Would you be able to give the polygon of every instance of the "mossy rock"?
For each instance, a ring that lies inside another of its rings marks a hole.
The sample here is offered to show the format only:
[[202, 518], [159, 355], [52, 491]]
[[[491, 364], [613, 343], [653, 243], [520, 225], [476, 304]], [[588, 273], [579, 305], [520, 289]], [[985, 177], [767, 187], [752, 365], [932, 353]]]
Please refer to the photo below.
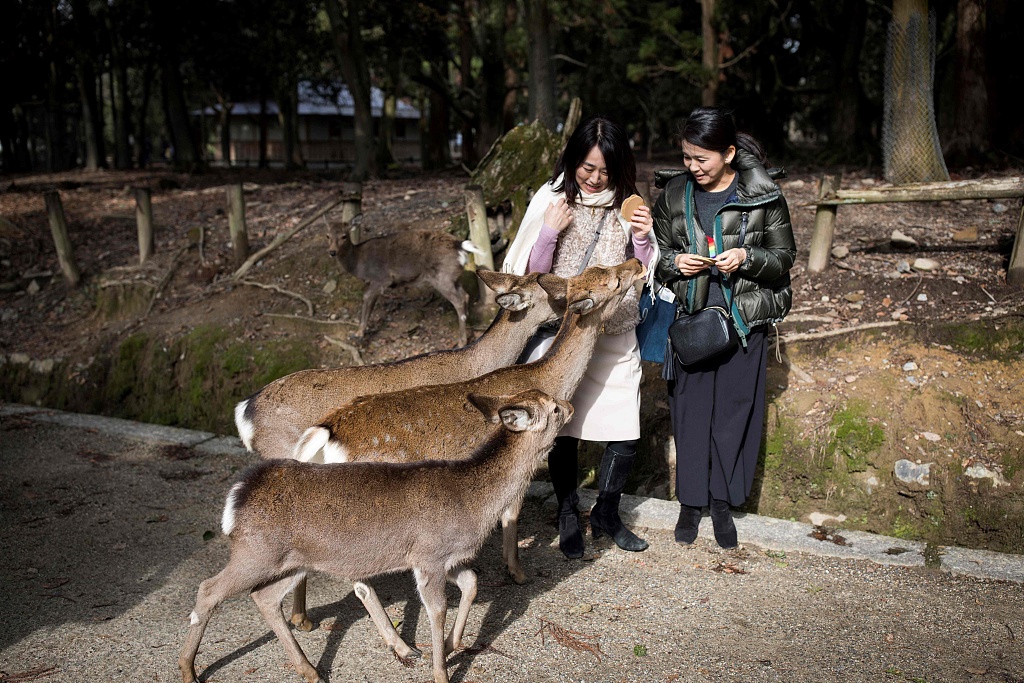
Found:
[[[468, 185], [480, 185], [483, 191], [485, 204], [489, 210], [507, 204], [511, 205], [511, 214], [506, 230], [509, 243], [513, 240], [528, 204], [531, 193], [548, 181], [562, 147], [561, 137], [538, 122], [516, 126], [497, 140], [471, 175]], [[451, 232], [463, 238], [468, 237], [468, 222], [464, 214], [454, 218]]]

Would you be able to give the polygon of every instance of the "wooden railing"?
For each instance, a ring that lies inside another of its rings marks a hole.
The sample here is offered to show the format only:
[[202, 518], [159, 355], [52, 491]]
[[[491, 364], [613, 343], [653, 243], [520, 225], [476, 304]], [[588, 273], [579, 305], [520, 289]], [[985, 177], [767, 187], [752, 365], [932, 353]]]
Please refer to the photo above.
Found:
[[[859, 190], [839, 190], [841, 176], [837, 174], [825, 174], [821, 180], [818, 199], [808, 204], [817, 206], [807, 268], [809, 272], [821, 272], [828, 268], [834, 233], [838, 205], [920, 201], [947, 201], [981, 199], [1015, 198], [1024, 197], [1024, 177], [1018, 177], [911, 184]], [[1018, 219], [1016, 235], [1007, 273], [1007, 282], [1012, 286], [1024, 286], [1024, 250], [1021, 246], [1024, 229], [1024, 210]]]

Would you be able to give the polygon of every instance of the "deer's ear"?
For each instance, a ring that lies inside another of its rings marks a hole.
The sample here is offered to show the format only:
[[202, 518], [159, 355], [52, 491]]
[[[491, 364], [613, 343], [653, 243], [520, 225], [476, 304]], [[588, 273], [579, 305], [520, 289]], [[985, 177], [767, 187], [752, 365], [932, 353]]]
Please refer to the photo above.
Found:
[[511, 274], [490, 270], [481, 270], [477, 269], [477, 276], [485, 285], [497, 294], [506, 293], [514, 287], [517, 276]]
[[525, 405], [516, 405], [516, 406], [501, 408], [500, 415], [502, 422], [508, 430], [517, 432], [529, 430], [535, 421], [533, 412]]
[[574, 302], [568, 306], [568, 310], [576, 314], [584, 315], [594, 308], [594, 302], [592, 298], [586, 297], [588, 298], [581, 299]]
[[519, 311], [528, 308], [528, 301], [520, 293], [510, 292], [497, 295], [495, 301], [500, 307], [509, 311]]
[[501, 418], [499, 416], [499, 411], [505, 404], [500, 398], [480, 394], [470, 393], [467, 397], [468, 404], [475, 408], [491, 423], [498, 423]]
[[538, 277], [538, 282], [543, 289], [547, 292], [549, 296], [556, 300], [564, 300], [567, 295], [567, 283], [566, 279], [546, 272]]

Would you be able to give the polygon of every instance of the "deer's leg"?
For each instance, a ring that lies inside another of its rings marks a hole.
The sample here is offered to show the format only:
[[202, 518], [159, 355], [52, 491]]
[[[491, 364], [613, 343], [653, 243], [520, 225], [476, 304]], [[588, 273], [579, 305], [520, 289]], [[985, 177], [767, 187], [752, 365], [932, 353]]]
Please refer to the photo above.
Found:
[[446, 579], [459, 587], [461, 592], [460, 602], [456, 619], [445, 643], [445, 651], [446, 655], [461, 648], [461, 643], [467, 621], [470, 608], [476, 596], [477, 590], [477, 575], [471, 568], [461, 568], [449, 573]]
[[447, 672], [444, 628], [446, 616], [445, 575], [444, 569], [439, 567], [434, 571], [428, 571], [418, 568], [414, 569], [417, 587], [422, 602], [427, 612], [431, 627], [432, 657], [432, 665], [435, 683], [449, 683]]
[[517, 522], [519, 510], [510, 507], [504, 510], [501, 517], [503, 544], [503, 558], [507, 565], [508, 570], [515, 583], [521, 585], [527, 582], [528, 578], [520, 563], [518, 551], [518, 527]]
[[309, 683], [320, 683], [321, 679], [315, 668], [311, 665], [295, 638], [281, 611], [281, 605], [285, 596], [294, 586], [296, 581], [304, 577], [304, 573], [280, 579], [253, 591], [251, 595], [259, 610], [267, 623], [277, 636], [296, 670]]
[[306, 604], [306, 594], [307, 580], [304, 575], [295, 585], [293, 590], [292, 613], [290, 620], [292, 625], [297, 629], [304, 632], [313, 631], [314, 625], [308, 618]]
[[194, 683], [197, 679], [195, 668], [195, 659], [204, 633], [214, 610], [222, 601], [231, 596], [250, 589], [254, 585], [251, 579], [246, 578], [247, 572], [236, 571], [236, 565], [230, 562], [221, 572], [200, 584], [194, 608], [190, 616], [190, 628], [179, 656], [178, 663], [183, 683]]
[[356, 333], [357, 337], [363, 337], [367, 326], [369, 317], [377, 299], [383, 290], [384, 284], [372, 282], [367, 285], [363, 298], [360, 315], [360, 323]]
[[353, 586], [354, 592], [363, 604], [384, 640], [396, 655], [404, 659], [422, 657], [421, 652], [417, 649], [409, 646], [402, 640], [381, 604], [377, 595], [371, 586], [361, 582], [355, 582]]
[[446, 299], [451, 303], [457, 313], [459, 326], [460, 345], [465, 346], [468, 340], [466, 327], [468, 302], [468, 295], [462, 288], [457, 279], [453, 281], [445, 281], [435, 280], [433, 283], [434, 288]]

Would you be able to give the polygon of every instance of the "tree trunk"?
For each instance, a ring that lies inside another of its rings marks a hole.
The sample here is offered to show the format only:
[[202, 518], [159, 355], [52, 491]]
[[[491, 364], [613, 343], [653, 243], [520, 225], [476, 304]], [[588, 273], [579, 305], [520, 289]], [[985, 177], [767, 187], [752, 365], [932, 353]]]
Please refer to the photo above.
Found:
[[835, 43], [837, 80], [830, 127], [829, 140], [833, 152], [847, 156], [854, 153], [866, 141], [860, 137], [861, 128], [859, 110], [862, 94], [859, 75], [860, 61], [867, 20], [867, 4], [859, 0], [842, 2]]
[[449, 146], [450, 132], [450, 127], [449, 123], [450, 111], [447, 98], [441, 92], [431, 89], [428, 92], [428, 106], [425, 112], [421, 112], [421, 116], [425, 116], [427, 120], [421, 119], [421, 133], [424, 137], [424, 151], [423, 166], [425, 170], [444, 169], [452, 163]]
[[102, 111], [98, 105], [96, 94], [96, 76], [93, 58], [96, 52], [94, 20], [85, 0], [75, 0], [72, 4], [73, 17], [76, 30], [75, 73], [80, 101], [85, 155], [83, 160], [85, 169], [93, 171], [105, 166], [102, 138], [103, 134]]
[[151, 57], [146, 62], [143, 71], [141, 100], [139, 104], [135, 126], [134, 152], [136, 161], [139, 168], [147, 168], [152, 152], [148, 137], [147, 120], [152, 82], [154, 74], [154, 63]]
[[222, 159], [226, 167], [232, 167], [232, 150], [231, 125], [233, 104], [222, 100], [220, 112], [220, 140]]
[[[471, 18], [476, 9], [475, 3], [470, 0], [464, 0], [458, 19], [460, 32], [460, 88], [463, 93], [472, 93], [475, 85], [475, 80], [473, 75], [472, 64], [475, 48]], [[465, 168], [475, 168], [480, 158], [476, 143], [476, 125], [479, 119], [474, 115], [470, 117], [463, 117], [461, 129], [462, 136], [461, 149], [461, 162]], [[478, 105], [473, 111], [479, 111]]]
[[508, 26], [514, 25], [515, 19], [514, 4], [501, 0], [493, 3], [487, 14], [482, 18], [483, 24], [481, 28], [482, 44], [477, 47], [481, 62], [478, 83], [480, 101], [476, 139], [477, 157], [481, 158], [489, 150], [493, 143], [511, 127], [511, 123], [506, 123], [506, 97], [508, 93], [505, 35]]
[[113, 105], [114, 121], [113, 133], [114, 137], [114, 165], [116, 169], [127, 169], [132, 167], [131, 152], [129, 143], [130, 123], [130, 104], [128, 92], [128, 75], [124, 43], [119, 30], [118, 17], [112, 16], [118, 7], [117, 3], [107, 7], [103, 17], [110, 42], [111, 68], [111, 100]]
[[527, 33], [530, 38], [528, 56], [529, 82], [529, 115], [531, 119], [539, 121], [550, 130], [555, 130], [557, 123], [555, 108], [553, 61], [551, 57], [550, 34], [551, 17], [547, 0], [524, 0]]
[[176, 168], [187, 171], [193, 171], [201, 164], [196, 144], [192, 134], [187, 107], [184, 96], [183, 85], [176, 58], [170, 54], [164, 61], [162, 71], [162, 91], [165, 109], [168, 119], [168, 125], [174, 147], [174, 164]]
[[886, 179], [896, 184], [942, 180], [949, 180], [939, 143], [934, 112], [934, 50], [931, 25], [928, 12], [928, 0], [894, 0], [892, 21], [889, 30], [886, 65], [886, 84], [884, 96], [883, 139], [884, 174]]
[[91, 62], [85, 56], [80, 54], [76, 61], [75, 69], [81, 107], [82, 121], [82, 130], [85, 151], [84, 166], [85, 170], [94, 171], [105, 165], [105, 161], [100, 154], [101, 145], [99, 140], [101, 135], [102, 126], [97, 123], [99, 116], [95, 95], [95, 73]]
[[268, 153], [268, 98], [265, 85], [261, 84], [260, 88], [259, 103], [260, 107], [259, 114], [258, 128], [259, 132], [258, 149], [258, 168], [267, 168], [269, 164]]
[[957, 163], [969, 163], [988, 151], [990, 137], [985, 40], [986, 27], [985, 16], [985, 0], [958, 0], [957, 8], [956, 57], [956, 76], [952, 135], [946, 147], [946, 155]]
[[303, 167], [303, 160], [300, 142], [299, 143], [297, 85], [291, 81], [290, 75], [285, 75], [286, 87], [280, 90], [277, 97], [279, 125], [281, 126], [284, 146], [284, 162], [285, 168], [294, 170]]
[[719, 37], [714, 22], [716, 0], [699, 0], [701, 7], [702, 61], [702, 65], [707, 79], [702, 89], [702, 106], [712, 106], [716, 104], [719, 79], [718, 48]]
[[374, 142], [371, 102], [371, 89], [369, 67], [361, 33], [363, 21], [363, 0], [327, 0], [326, 5], [336, 52], [339, 60], [339, 69], [353, 99], [354, 109], [354, 135], [355, 161], [351, 176], [352, 181], [363, 181], [374, 172], [373, 162]]

